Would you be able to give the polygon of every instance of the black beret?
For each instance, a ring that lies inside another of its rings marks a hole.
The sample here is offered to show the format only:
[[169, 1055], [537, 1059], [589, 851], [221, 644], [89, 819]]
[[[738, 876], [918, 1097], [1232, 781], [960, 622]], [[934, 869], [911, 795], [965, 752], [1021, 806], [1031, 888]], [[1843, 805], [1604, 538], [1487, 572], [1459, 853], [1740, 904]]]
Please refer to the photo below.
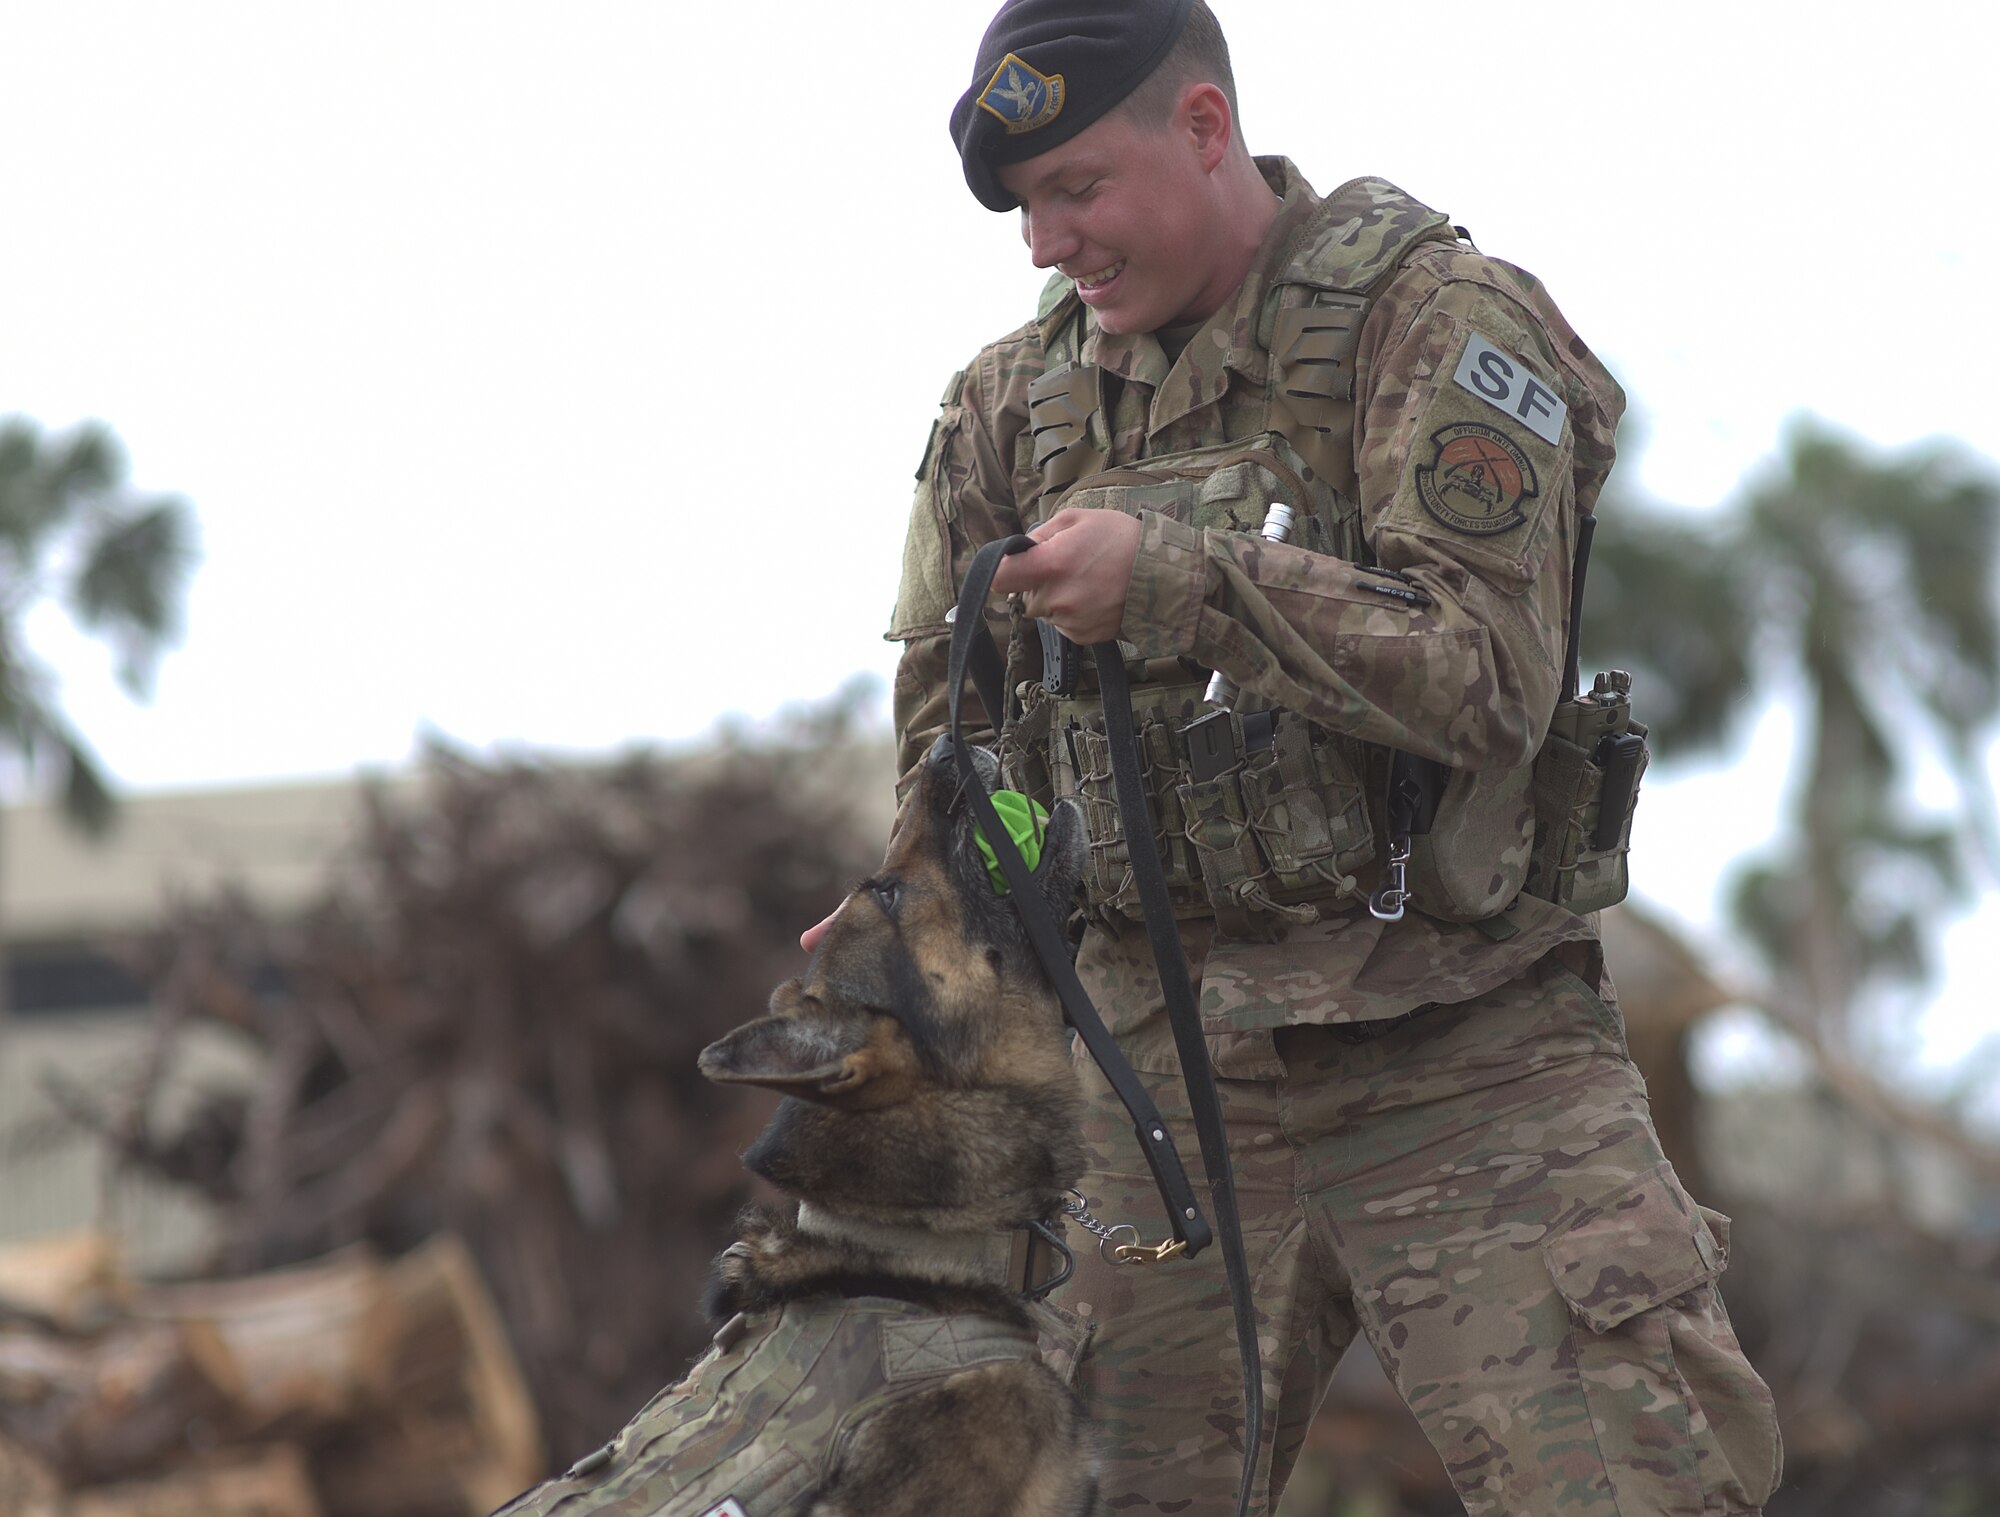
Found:
[[993, 169], [1032, 158], [1067, 141], [1118, 105], [1159, 65], [1182, 34], [1193, 0], [1007, 0], [983, 37], [971, 85], [953, 109], [950, 126], [972, 192], [988, 209], [1013, 210], [1019, 203], [999, 183]]

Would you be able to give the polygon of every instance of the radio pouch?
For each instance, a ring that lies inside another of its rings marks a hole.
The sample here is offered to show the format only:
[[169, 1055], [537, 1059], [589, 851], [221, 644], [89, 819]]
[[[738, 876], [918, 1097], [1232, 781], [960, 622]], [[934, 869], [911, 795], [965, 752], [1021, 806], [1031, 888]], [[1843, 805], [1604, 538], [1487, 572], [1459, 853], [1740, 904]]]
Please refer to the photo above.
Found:
[[1598, 676], [1591, 694], [1559, 704], [1533, 767], [1535, 837], [1524, 892], [1581, 915], [1623, 901], [1629, 888], [1628, 851], [1640, 781], [1649, 760], [1645, 726], [1631, 717], [1630, 676], [1615, 670]]
[[1547, 736], [1533, 762], [1532, 794], [1535, 823], [1533, 848], [1523, 892], [1583, 915], [1623, 901], [1628, 891], [1630, 833], [1641, 779], [1648, 763], [1647, 728], [1631, 716], [1631, 674], [1615, 670], [1597, 674], [1591, 693], [1579, 696], [1578, 643], [1585, 578], [1596, 517], [1583, 515], [1573, 568], [1563, 696], [1555, 708]]

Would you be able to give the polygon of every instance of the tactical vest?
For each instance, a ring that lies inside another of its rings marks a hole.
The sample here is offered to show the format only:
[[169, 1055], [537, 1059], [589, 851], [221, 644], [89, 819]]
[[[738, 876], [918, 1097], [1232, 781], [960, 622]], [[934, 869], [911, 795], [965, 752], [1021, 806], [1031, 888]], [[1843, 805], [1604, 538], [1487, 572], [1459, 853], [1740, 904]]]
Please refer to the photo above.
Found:
[[[1045, 518], [1081, 487], [1091, 490], [1093, 504], [1131, 512], [1153, 508], [1198, 528], [1257, 534], [1273, 502], [1294, 508], [1293, 544], [1366, 566], [1372, 557], [1360, 526], [1354, 446], [1356, 349], [1373, 299], [1420, 246], [1456, 240], [1446, 218], [1379, 181], [1358, 180], [1329, 195], [1265, 295], [1255, 338], [1270, 358], [1263, 393], [1247, 406], [1239, 389], [1230, 394], [1229, 442], [1140, 460], [1117, 457], [1116, 438], [1146, 435], [1131, 387], [1118, 385], [1107, 416], [1107, 375], [1083, 361], [1084, 309], [1066, 279], [1051, 279], [1037, 319], [1048, 366], [1029, 388], [1029, 430], [1041, 487], [1036, 510]], [[1381, 878], [1393, 754], [1287, 712], [1272, 712], [1245, 698], [1229, 716], [1228, 767], [1207, 773], [1188, 749], [1187, 726], [1203, 714], [1206, 673], [1184, 660], [1129, 661], [1140, 758], [1173, 907], [1180, 917], [1213, 916], [1227, 935], [1266, 938], [1285, 924], [1364, 904]], [[1579, 883], [1576, 842], [1589, 801], [1570, 794], [1569, 873], [1539, 868], [1535, 797], [1528, 770], [1450, 774], [1439, 827], [1417, 840], [1408, 871], [1414, 905], [1447, 920], [1477, 921], [1499, 913], [1524, 885]], [[1024, 789], [1081, 799], [1092, 845], [1083, 888], [1091, 911], [1142, 920], [1114, 791], [1102, 708], [1087, 670], [1074, 690], [1024, 681], [1021, 706], [1003, 737], [1003, 759]], [[1536, 890], [1579, 911], [1607, 903]], [[1623, 845], [1616, 847], [1618, 897], [1623, 895]]]
[[[1105, 414], [1106, 375], [1081, 361], [1084, 310], [1066, 280], [1051, 280], [1038, 317], [1048, 367], [1029, 390], [1029, 421], [1045, 516], [1082, 484], [1100, 504], [1127, 511], [1158, 509], [1201, 529], [1257, 533], [1274, 501], [1294, 507], [1293, 543], [1317, 552], [1365, 563], [1353, 453], [1355, 356], [1372, 297], [1419, 245], [1454, 239], [1445, 217], [1399, 195], [1388, 206], [1381, 182], [1358, 181], [1327, 198], [1300, 240], [1311, 246], [1278, 272], [1262, 303], [1255, 340], [1269, 355], [1268, 378], [1252, 407], [1237, 399], [1232, 441], [1191, 451], [1133, 460], [1114, 458], [1114, 437], [1132, 432], [1129, 419]], [[1290, 713], [1257, 712], [1247, 699], [1229, 720], [1240, 765], [1223, 774], [1195, 773], [1180, 734], [1200, 714], [1207, 673], [1174, 659], [1131, 667], [1135, 723], [1171, 899], [1179, 916], [1214, 915], [1228, 933], [1262, 937], [1278, 922], [1311, 920], [1321, 904], [1359, 905], [1370, 893], [1377, 854], [1376, 796], [1386, 784], [1386, 754]], [[1021, 715], [1002, 744], [1028, 784], [1082, 799], [1092, 841], [1084, 888], [1090, 909], [1136, 920], [1141, 916], [1115, 800], [1101, 705], [1089, 687], [1062, 695], [1028, 683]], [[1350, 240], [1322, 233], [1358, 217], [1363, 230]], [[1122, 386], [1115, 406], [1139, 404]]]
[[868, 1418], [971, 1367], [1037, 1358], [1034, 1333], [987, 1316], [936, 1314], [888, 1297], [797, 1300], [774, 1310], [731, 1318], [684, 1381], [658, 1394], [606, 1445], [496, 1512], [493, 1517], [584, 1517], [592, 1513], [640, 1513], [650, 1517], [783, 1517], [800, 1510], [828, 1477], [841, 1450]]

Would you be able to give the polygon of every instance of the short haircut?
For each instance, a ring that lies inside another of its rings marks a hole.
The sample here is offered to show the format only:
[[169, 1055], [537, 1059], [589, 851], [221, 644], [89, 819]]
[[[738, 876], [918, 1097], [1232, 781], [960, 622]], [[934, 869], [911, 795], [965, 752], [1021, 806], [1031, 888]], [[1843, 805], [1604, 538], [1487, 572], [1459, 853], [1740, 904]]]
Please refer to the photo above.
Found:
[[1233, 119], [1239, 115], [1236, 91], [1227, 44], [1218, 21], [1205, 0], [1194, 0], [1180, 37], [1158, 66], [1116, 109], [1140, 127], [1153, 130], [1169, 122], [1183, 90], [1190, 82], [1214, 83], [1225, 95]]

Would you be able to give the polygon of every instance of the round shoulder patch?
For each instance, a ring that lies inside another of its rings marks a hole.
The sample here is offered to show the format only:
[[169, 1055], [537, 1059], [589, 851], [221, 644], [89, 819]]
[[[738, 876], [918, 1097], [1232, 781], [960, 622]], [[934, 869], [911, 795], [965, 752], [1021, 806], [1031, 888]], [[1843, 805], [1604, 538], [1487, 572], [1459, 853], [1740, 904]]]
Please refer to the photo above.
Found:
[[1523, 449], [1498, 428], [1479, 422], [1462, 422], [1444, 426], [1432, 434], [1433, 452], [1431, 462], [1416, 469], [1417, 492], [1428, 512], [1445, 526], [1466, 534], [1484, 536], [1503, 533], [1526, 520], [1522, 503], [1538, 495], [1538, 483], [1532, 464]]

